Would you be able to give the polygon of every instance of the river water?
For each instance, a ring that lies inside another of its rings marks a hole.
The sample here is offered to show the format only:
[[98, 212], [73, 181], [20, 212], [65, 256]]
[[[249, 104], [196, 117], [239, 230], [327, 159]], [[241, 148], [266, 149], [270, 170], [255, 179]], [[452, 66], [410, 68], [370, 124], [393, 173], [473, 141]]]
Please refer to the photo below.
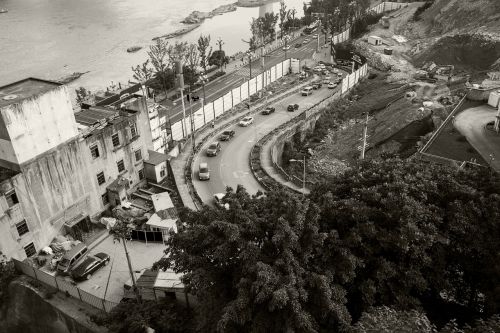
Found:
[[[146, 49], [152, 42], [152, 38], [174, 31], [184, 26], [180, 21], [194, 10], [210, 11], [221, 5], [231, 3], [236, 0], [0, 0], [0, 8], [9, 9], [8, 13], [0, 15], [0, 86], [28, 77], [36, 77], [54, 80], [74, 72], [89, 72], [69, 85], [71, 90], [76, 87], [83, 86], [93, 91], [104, 88], [112, 82], [127, 82], [131, 77], [131, 66], [141, 63], [147, 58]], [[211, 35], [213, 48], [219, 36], [225, 42], [223, 49], [230, 55], [247, 48], [241, 39], [248, 39], [250, 35], [249, 23], [252, 17], [258, 17], [259, 8], [238, 8], [238, 10], [208, 19], [198, 28], [178, 39], [194, 43], [201, 33]], [[288, 8], [296, 8], [298, 18], [302, 15], [303, 0], [285, 0]], [[127, 53], [125, 49], [135, 45], [143, 46], [143, 49], [135, 53]], [[273, 8], [277, 13], [280, 3], [273, 3]]]

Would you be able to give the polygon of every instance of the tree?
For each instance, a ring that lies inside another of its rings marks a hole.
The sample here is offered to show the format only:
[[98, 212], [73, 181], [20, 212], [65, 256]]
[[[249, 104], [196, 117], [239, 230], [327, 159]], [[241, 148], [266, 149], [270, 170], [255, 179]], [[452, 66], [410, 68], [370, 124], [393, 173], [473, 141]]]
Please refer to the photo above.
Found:
[[270, 192], [264, 197], [251, 197], [239, 186], [235, 193], [230, 188], [222, 202], [229, 204], [229, 209], [206, 207], [200, 211], [182, 211], [180, 217], [185, 226], [185, 230], [176, 234], [172, 233], [167, 242], [168, 255], [158, 263], [158, 267], [169, 268], [185, 274], [183, 280], [189, 291], [198, 297], [202, 331], [239, 332], [315, 332], [327, 325], [332, 328], [347, 327], [350, 318], [343, 304], [346, 296], [342, 288], [332, 282], [332, 275], [323, 271], [318, 271], [311, 261], [320, 252], [326, 235], [318, 232], [318, 211], [295, 195], [282, 191]]
[[461, 317], [475, 318], [482, 307], [482, 315], [491, 315], [498, 312], [499, 292], [491, 278], [500, 274], [500, 254], [494, 250], [496, 238], [491, 235], [500, 235], [500, 225], [496, 222], [500, 217], [500, 182], [498, 176], [489, 174], [487, 170], [477, 169], [458, 171], [443, 166], [429, 165], [415, 160], [403, 161], [395, 158], [384, 161], [377, 160], [361, 163], [339, 177], [327, 180], [312, 192], [310, 199], [318, 205], [321, 212], [319, 222], [323, 231], [331, 235], [323, 245], [325, 256], [318, 264], [335, 273], [335, 281], [345, 287], [349, 295], [347, 304], [352, 316], [357, 318], [371, 306], [392, 305], [399, 309], [412, 309], [418, 306], [439, 304], [439, 312], [427, 307], [431, 319], [444, 321], [458, 317], [456, 309], [461, 308]]
[[211, 56], [212, 52], [212, 47], [210, 47], [210, 35], [200, 35], [200, 36], [198, 40], [198, 47], [197, 47], [200, 58], [200, 65], [203, 69], [206, 74], [207, 68], [209, 65], [208, 60]]
[[1, 309], [1, 305], [6, 303], [8, 298], [8, 291], [10, 282], [17, 276], [13, 261], [9, 261], [5, 255], [0, 251], [0, 311]]
[[259, 19], [263, 20], [262, 21], [262, 29], [264, 33], [263, 38], [264, 42], [266, 42], [266, 36], [270, 39], [271, 39], [275, 36], [276, 32], [276, 24], [278, 20], [278, 15], [273, 13], [265, 13], [265, 15]]
[[168, 70], [171, 63], [169, 62], [168, 53], [169, 45], [167, 41], [161, 38], [155, 40], [157, 41], [152, 46], [151, 44], [148, 53], [152, 65], [154, 69], [154, 75], [160, 82], [166, 96], [169, 86]]
[[154, 69], [150, 67], [149, 63], [150, 59], [147, 59], [143, 64], [132, 67], [133, 74], [133, 78], [139, 82], [141, 83], [149, 81], [153, 76], [154, 70]]
[[90, 90], [88, 90], [83, 87], [78, 87], [80, 88], [75, 89], [76, 95], [76, 103], [80, 106], [84, 103], [89, 101], [93, 96]]
[[198, 69], [197, 71], [200, 61], [200, 56], [197, 49], [197, 45], [195, 44], [189, 44], [186, 51], [186, 63], [187, 71], [183, 71], [189, 73], [189, 75], [185, 75], [185, 79], [187, 83], [187, 84], [191, 85], [195, 83], [197, 81], [198, 77]]
[[167, 55], [171, 64], [173, 64], [178, 61], [180, 61], [184, 63], [187, 62], [188, 51], [189, 47], [187, 42], [184, 42], [176, 41], [174, 45], [169, 45], [169, 46], [167, 50]]
[[211, 56], [208, 61], [209, 65], [212, 66], [218, 66], [221, 70], [222, 73], [222, 68], [225, 64], [229, 63], [229, 58], [224, 54], [226, 53], [222, 50], [217, 50], [212, 52]]
[[279, 19], [280, 23], [279, 22], [280, 32], [280, 39], [282, 40], [284, 35], [286, 23], [287, 22], [290, 15], [290, 10], [287, 10], [287, 7], [284, 1], [282, 0], [280, 3], [279, 15]]
[[422, 313], [415, 310], [407, 311], [397, 311], [385, 306], [373, 308], [363, 314], [358, 322], [354, 326], [354, 333], [374, 333], [381, 332], [420, 333], [435, 333], [435, 328], [424, 313]]

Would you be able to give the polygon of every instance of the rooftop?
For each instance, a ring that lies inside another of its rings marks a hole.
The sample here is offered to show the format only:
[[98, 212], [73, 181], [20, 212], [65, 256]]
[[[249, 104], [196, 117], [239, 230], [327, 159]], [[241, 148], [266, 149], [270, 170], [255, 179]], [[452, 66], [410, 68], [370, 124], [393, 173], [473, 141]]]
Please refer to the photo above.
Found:
[[55, 82], [32, 78], [27, 78], [22, 80], [9, 84], [0, 88], [0, 108], [4, 107], [9, 105], [16, 104], [24, 100], [38, 95], [43, 94], [56, 88], [63, 84]]
[[149, 157], [148, 160], [146, 160], [143, 162], [149, 164], [154, 165], [158, 165], [162, 163], [167, 161], [169, 157], [168, 156], [168, 155], [157, 152], [152, 150], [148, 150]]
[[110, 118], [117, 117], [119, 114], [118, 110], [102, 107], [92, 107], [75, 113], [75, 118], [78, 123], [87, 126], [91, 126], [102, 121], [104, 121]]

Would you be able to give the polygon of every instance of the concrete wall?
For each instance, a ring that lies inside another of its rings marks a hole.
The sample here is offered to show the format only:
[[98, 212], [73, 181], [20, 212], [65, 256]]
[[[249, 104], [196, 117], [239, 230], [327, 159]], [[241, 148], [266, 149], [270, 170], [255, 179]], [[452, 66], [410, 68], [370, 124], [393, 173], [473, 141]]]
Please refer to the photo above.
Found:
[[[157, 165], [155, 165], [144, 163], [145, 174], [147, 179], [158, 183], [162, 182], [166, 177], [168, 175], [167, 166], [167, 161], [164, 162]], [[163, 176], [161, 176], [161, 170], [165, 171]]]
[[0, 111], [2, 119], [9, 136], [8, 140], [4, 139], [0, 140], [0, 151], [2, 154], [2, 158], [10, 162], [20, 164], [34, 158], [38, 155], [57, 146], [74, 137], [78, 134], [76, 123], [68, 93], [65, 86], [60, 86], [44, 94], [23, 100], [22, 102], [4, 107]]

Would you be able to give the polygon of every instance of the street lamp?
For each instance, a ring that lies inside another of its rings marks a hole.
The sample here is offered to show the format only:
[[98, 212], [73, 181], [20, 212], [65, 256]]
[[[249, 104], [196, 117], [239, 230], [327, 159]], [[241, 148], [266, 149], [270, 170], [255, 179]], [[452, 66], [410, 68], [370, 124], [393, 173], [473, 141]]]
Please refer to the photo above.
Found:
[[289, 162], [302, 163], [303, 165], [303, 181], [302, 194], [303, 199], [305, 195], [305, 190], [306, 190], [305, 186], [306, 176], [306, 158], [304, 154], [303, 160], [291, 159], [290, 158]]

